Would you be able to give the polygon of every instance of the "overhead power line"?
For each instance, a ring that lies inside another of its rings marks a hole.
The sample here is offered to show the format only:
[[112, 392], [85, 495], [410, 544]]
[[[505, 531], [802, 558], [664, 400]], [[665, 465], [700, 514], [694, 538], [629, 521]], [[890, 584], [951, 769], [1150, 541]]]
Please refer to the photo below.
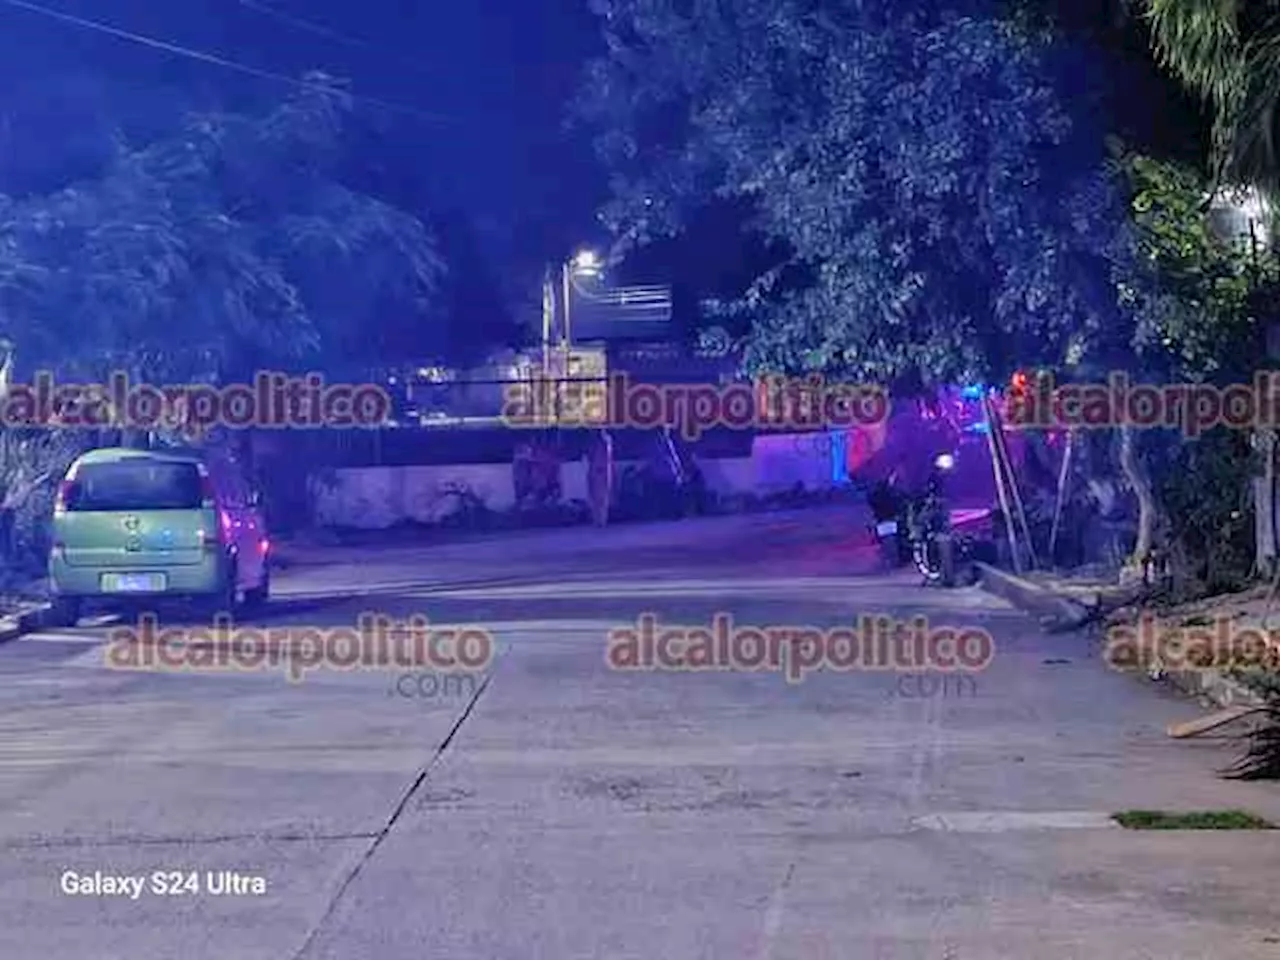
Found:
[[[331, 89], [323, 84], [310, 82], [237, 62], [213, 53], [183, 46], [56, 10], [23, 0], [0, 0], [5, 5], [45, 16], [69, 25], [98, 32], [131, 42], [250, 76], [288, 85], [310, 91]], [[412, 106], [363, 95], [351, 94], [351, 99], [435, 123], [459, 123], [456, 118], [426, 112]]]
[[253, 0], [240, 0], [240, 4], [244, 7], [272, 18], [301, 30], [350, 46], [366, 49], [375, 49], [374, 45], [361, 39], [348, 36], [335, 30], [264, 4], [258, 3]]
[[273, 6], [251, 0], [239, 0], [242, 7], [273, 19], [282, 24], [354, 49], [364, 50], [375, 54], [384, 59], [388, 59], [424, 76], [432, 74], [422, 63], [388, 50], [383, 46], [345, 33], [279, 9]]

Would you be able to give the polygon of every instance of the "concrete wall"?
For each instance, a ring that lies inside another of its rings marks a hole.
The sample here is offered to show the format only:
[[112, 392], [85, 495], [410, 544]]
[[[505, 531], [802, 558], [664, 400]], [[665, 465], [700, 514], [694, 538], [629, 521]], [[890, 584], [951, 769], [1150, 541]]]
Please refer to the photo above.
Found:
[[801, 483], [806, 489], [817, 489], [831, 486], [833, 482], [833, 461], [836, 449], [828, 434], [799, 435], [785, 434], [766, 434], [754, 437], [750, 462], [752, 466], [752, 481], [755, 488], [764, 493], [791, 488]]
[[445, 491], [450, 484], [465, 485], [495, 510], [509, 509], [515, 501], [511, 466], [491, 465], [376, 467], [336, 470], [336, 485], [329, 487], [313, 481], [311, 487], [316, 519], [323, 525], [375, 529], [385, 528], [404, 521], [435, 522], [456, 509], [456, 499]]
[[[316, 519], [323, 525], [380, 530], [404, 521], [435, 522], [455, 509], [457, 499], [444, 492], [451, 483], [463, 484], [485, 500], [490, 509], [505, 510], [515, 505], [511, 464], [474, 464], [466, 465], [351, 468], [336, 471], [336, 486], [329, 488], [313, 481], [311, 485]], [[710, 490], [721, 495], [748, 494], [765, 495], [792, 488], [799, 483], [812, 490], [833, 487], [833, 458], [840, 449], [821, 437], [779, 434], [756, 437], [750, 458], [700, 460]], [[587, 500], [586, 470], [584, 461], [566, 462], [561, 469], [562, 494], [566, 500]], [[629, 464], [619, 463], [619, 474]]]

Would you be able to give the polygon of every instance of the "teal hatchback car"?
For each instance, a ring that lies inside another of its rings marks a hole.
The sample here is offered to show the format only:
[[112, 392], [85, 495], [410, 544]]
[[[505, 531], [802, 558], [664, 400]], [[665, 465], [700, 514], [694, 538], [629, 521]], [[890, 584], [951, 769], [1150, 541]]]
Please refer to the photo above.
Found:
[[241, 604], [256, 605], [265, 602], [270, 592], [269, 543], [259, 495], [231, 461], [213, 459], [197, 450], [144, 450], [111, 448], [89, 451], [74, 462], [61, 483], [55, 502], [48, 569], [56, 622], [68, 625], [76, 623], [86, 601], [111, 603], [172, 598], [197, 601], [212, 614], [234, 612]]

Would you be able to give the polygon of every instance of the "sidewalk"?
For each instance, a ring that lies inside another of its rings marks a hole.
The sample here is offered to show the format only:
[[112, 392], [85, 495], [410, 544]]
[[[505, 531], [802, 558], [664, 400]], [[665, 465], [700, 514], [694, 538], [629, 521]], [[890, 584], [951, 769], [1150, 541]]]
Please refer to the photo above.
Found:
[[0, 587], [0, 618], [6, 616], [10, 611], [41, 602], [47, 597], [47, 583], [44, 577], [32, 578], [22, 581], [16, 579]]
[[48, 605], [45, 601], [46, 589], [43, 581], [34, 581], [21, 589], [0, 592], [0, 643], [4, 643], [39, 627], [39, 618]]
[[[1226, 632], [1229, 636], [1240, 637], [1244, 631], [1259, 631], [1271, 649], [1275, 649], [1280, 638], [1280, 607], [1273, 605], [1269, 611], [1267, 599], [1271, 589], [1268, 583], [1234, 594], [1223, 594], [1159, 610], [1143, 611], [1154, 614], [1157, 629], [1194, 629]], [[1232, 670], [1167, 670], [1158, 664], [1159, 675], [1191, 695], [1204, 698], [1219, 706], [1260, 705], [1264, 698], [1245, 680]], [[1130, 616], [1125, 623], [1137, 622], [1138, 616]]]
[[[1274, 648], [1280, 640], [1280, 605], [1274, 606], [1267, 617], [1268, 584], [1255, 587], [1236, 594], [1224, 594], [1175, 605], [1141, 604], [1141, 589], [1087, 576], [1073, 577], [1041, 572], [1018, 575], [980, 563], [980, 577], [983, 588], [1036, 617], [1049, 632], [1078, 631], [1089, 626], [1091, 637], [1103, 643], [1109, 630], [1137, 625], [1147, 615], [1156, 635], [1193, 629], [1226, 629], [1235, 636], [1246, 630], [1260, 630]], [[1230, 669], [1180, 668], [1157, 658], [1141, 674], [1153, 680], [1166, 680], [1184, 693], [1219, 707], [1260, 704], [1261, 696]]]

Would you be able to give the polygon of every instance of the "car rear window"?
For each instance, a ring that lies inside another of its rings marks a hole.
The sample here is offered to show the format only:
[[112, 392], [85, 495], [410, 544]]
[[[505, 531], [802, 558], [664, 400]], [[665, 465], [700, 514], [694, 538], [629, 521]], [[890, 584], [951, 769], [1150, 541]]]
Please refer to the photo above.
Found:
[[153, 461], [133, 461], [116, 463], [84, 465], [77, 473], [67, 499], [67, 510], [72, 511], [123, 511], [199, 509], [202, 504], [202, 486], [198, 469], [194, 464]]

